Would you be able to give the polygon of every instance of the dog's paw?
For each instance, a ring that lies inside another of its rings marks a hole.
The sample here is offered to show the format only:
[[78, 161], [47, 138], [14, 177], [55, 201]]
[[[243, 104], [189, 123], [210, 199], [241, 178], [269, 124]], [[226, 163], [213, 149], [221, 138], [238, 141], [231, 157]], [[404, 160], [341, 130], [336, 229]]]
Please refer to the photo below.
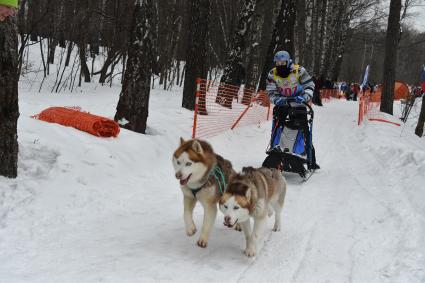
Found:
[[187, 228], [186, 231], [187, 236], [193, 236], [196, 232], [197, 230], [195, 226], [194, 226]]
[[200, 239], [197, 241], [197, 245], [202, 248], [206, 248], [207, 247], [208, 241], [203, 239]]
[[277, 232], [281, 230], [281, 227], [276, 225], [275, 225], [272, 230], [273, 232]]
[[249, 248], [246, 248], [244, 252], [246, 256], [251, 257], [257, 256], [256, 255], [256, 249], [252, 247], [247, 247]]
[[235, 228], [235, 230], [240, 232], [241, 230], [242, 232], [242, 229], [239, 223], [238, 222], [235, 226], [234, 230]]

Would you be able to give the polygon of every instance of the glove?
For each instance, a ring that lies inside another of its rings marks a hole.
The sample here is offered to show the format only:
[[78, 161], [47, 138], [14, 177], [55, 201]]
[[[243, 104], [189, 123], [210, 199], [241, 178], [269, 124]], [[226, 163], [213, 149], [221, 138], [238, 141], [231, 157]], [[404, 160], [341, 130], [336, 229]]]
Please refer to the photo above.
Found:
[[312, 89], [308, 88], [306, 89], [305, 89], [303, 98], [304, 97], [307, 99], [305, 100], [309, 100], [312, 96], [313, 98], [313, 93], [314, 91]]
[[285, 103], [286, 105], [287, 99], [286, 97], [280, 97], [276, 98], [273, 102], [276, 106], [283, 106]]
[[300, 96], [296, 96], [295, 98], [295, 102], [301, 104], [305, 102], [306, 101], [304, 97]]

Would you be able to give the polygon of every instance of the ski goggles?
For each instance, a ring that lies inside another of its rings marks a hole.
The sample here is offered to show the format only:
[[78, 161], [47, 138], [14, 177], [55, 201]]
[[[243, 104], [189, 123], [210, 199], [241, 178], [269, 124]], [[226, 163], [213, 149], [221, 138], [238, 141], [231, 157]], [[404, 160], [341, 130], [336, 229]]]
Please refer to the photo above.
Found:
[[277, 60], [276, 62], [275, 60], [275, 65], [278, 66], [284, 66], [288, 65], [288, 61], [284, 60]]

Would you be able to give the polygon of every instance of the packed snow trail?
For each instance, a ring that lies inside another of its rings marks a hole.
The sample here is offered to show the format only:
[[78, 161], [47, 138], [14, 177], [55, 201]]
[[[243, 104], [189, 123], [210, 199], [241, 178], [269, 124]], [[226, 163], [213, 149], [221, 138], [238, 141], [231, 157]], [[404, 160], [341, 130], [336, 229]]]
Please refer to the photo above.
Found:
[[[192, 113], [180, 108], [181, 93], [154, 91], [151, 100], [148, 135], [140, 135], [123, 129], [117, 139], [100, 139], [73, 129], [34, 120], [28, 117], [50, 106], [79, 106], [95, 114], [113, 117], [119, 90], [100, 87], [93, 93], [64, 95], [39, 94], [20, 92], [19, 141], [20, 145], [19, 178], [15, 180], [0, 179], [0, 282], [334, 282], [425, 282], [425, 223], [424, 192], [425, 142], [406, 132], [400, 137], [400, 128], [390, 125], [369, 123], [366, 127], [357, 127], [355, 119], [357, 104], [343, 101], [332, 102], [316, 110], [314, 139], [318, 161], [322, 168], [308, 182], [300, 184], [298, 175], [287, 175], [288, 191], [282, 219], [284, 228], [279, 233], [268, 233], [266, 242], [258, 257], [250, 259], [243, 255], [244, 235], [222, 226], [223, 218], [220, 212], [207, 249], [196, 247], [196, 237], [187, 237], [184, 233], [182, 196], [171, 165], [171, 156], [181, 136], [189, 139]], [[264, 153], [270, 133], [270, 124], [246, 127], [209, 139], [216, 151], [231, 161], [238, 171], [244, 166], [260, 166], [265, 157]], [[195, 222], [199, 229], [204, 211], [198, 206], [195, 211]]]
[[[254, 267], [244, 274], [241, 281], [263, 278], [261, 271], [271, 266], [269, 278], [274, 282], [425, 282], [424, 260], [425, 240], [422, 236], [425, 231], [424, 208], [420, 209], [414, 196], [424, 199], [425, 194], [420, 185], [423, 181], [420, 171], [425, 168], [423, 143], [419, 145], [417, 150], [410, 139], [400, 137], [400, 129], [392, 125], [369, 123], [366, 128], [358, 128], [354, 117], [356, 106], [351, 103], [335, 102], [317, 110], [316, 145], [319, 162], [322, 168], [309, 182], [301, 186], [290, 186], [284, 213], [284, 238], [272, 237]], [[417, 154], [419, 162], [409, 166], [409, 160], [402, 160]], [[282, 256], [275, 258], [276, 251], [280, 252]], [[393, 152], [394, 148], [399, 148], [401, 152]]]

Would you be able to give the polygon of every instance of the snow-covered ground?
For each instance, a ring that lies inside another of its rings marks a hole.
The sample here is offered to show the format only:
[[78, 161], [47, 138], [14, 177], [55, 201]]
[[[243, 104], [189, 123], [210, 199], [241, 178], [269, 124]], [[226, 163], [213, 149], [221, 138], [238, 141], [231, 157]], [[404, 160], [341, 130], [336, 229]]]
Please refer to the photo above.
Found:
[[[322, 168], [306, 183], [300, 183], [297, 175], [286, 175], [289, 186], [283, 214], [283, 228], [281, 232], [268, 234], [263, 249], [255, 259], [244, 257], [244, 235], [222, 226], [223, 216], [219, 214], [207, 249], [196, 247], [196, 237], [186, 237], [184, 229], [182, 196], [171, 165], [171, 156], [181, 137], [190, 138], [193, 113], [181, 108], [181, 90], [170, 92], [152, 90], [148, 136], [122, 130], [117, 139], [103, 139], [69, 128], [34, 120], [31, 116], [50, 106], [81, 106], [85, 111], [113, 118], [120, 89], [90, 85], [82, 92], [67, 94], [39, 93], [21, 85], [20, 97], [19, 142], [20, 146], [19, 177], [15, 180], [0, 178], [0, 282], [284, 282], [425, 282], [425, 140], [414, 136], [410, 127], [405, 129], [388, 124], [370, 122], [358, 128], [356, 118], [357, 102], [333, 101], [316, 110], [314, 137], [318, 162]], [[262, 125], [240, 128], [209, 139], [215, 150], [231, 161], [237, 170], [247, 165], [260, 166], [264, 158], [271, 125], [267, 123]], [[195, 224], [201, 225], [202, 209], [196, 207]]]

